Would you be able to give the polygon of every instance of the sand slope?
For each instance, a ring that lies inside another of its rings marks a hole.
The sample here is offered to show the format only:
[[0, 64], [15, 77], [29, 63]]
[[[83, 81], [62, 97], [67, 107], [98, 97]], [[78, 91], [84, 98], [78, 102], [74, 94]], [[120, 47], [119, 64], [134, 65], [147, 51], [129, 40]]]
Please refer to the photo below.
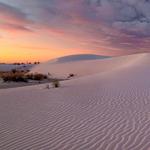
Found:
[[[97, 72], [99, 72], [99, 69], [97, 68], [101, 67], [99, 65], [103, 65], [101, 61], [105, 59], [111, 58], [110, 57], [95, 55], [87, 54], [83, 54], [85, 55], [73, 55], [62, 57], [57, 59], [51, 60], [45, 63], [43, 63], [32, 68], [31, 72], [36, 72], [46, 74], [50, 73], [52, 76], [57, 77], [66, 78], [68, 75], [73, 73], [74, 74], [78, 76], [81, 76], [91, 74]], [[98, 65], [96, 68], [95, 64], [96, 64], [98, 63]], [[93, 66], [94, 64], [94, 68]]]
[[106, 72], [118, 69], [120, 68], [124, 68], [129, 66], [136, 65], [136, 62], [143, 58], [147, 54], [134, 54], [136, 55], [131, 55], [119, 57], [111, 58], [99, 59], [74, 61], [69, 61], [69, 64], [67, 61], [62, 63], [63, 62], [56, 61], [56, 63], [52, 62], [53, 61], [48, 62], [38, 65], [33, 68], [32, 67], [32, 72], [37, 72], [45, 74], [50, 73], [55, 77], [66, 77], [71, 73], [75, 74], [77, 77], [90, 75], [98, 73]]
[[[76, 150], [150, 150], [150, 68], [150, 54], [137, 54], [139, 55], [134, 55], [115, 58], [104, 60], [95, 65], [95, 66], [100, 72], [94, 70], [90, 75], [81, 77], [61, 83], [62, 87], [58, 89], [49, 89], [51, 90], [44, 89], [44, 85], [4, 90], [0, 90], [0, 149], [5, 150]], [[89, 67], [94, 68], [91, 61], [89, 62]]]

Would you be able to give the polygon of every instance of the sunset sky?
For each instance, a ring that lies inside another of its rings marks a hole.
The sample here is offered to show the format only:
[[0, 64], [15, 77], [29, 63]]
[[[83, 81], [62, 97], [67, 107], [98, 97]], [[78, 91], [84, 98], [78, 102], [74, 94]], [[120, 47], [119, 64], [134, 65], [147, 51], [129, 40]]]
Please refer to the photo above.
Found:
[[0, 0], [0, 62], [29, 61], [45, 61], [56, 57], [73, 54], [89, 53], [112, 56], [130, 54], [140, 52], [150, 52], [150, 0]]

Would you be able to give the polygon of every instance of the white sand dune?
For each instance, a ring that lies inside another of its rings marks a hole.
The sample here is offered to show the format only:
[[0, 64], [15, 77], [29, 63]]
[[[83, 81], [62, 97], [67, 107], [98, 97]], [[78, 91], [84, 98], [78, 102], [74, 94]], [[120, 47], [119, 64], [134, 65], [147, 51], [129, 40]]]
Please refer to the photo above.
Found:
[[100, 59], [109, 58], [109, 56], [105, 56], [90, 54], [79, 54], [77, 55], [71, 55], [58, 58], [54, 59], [49, 61], [48, 63], [52, 63], [56, 64], [61, 63], [65, 63], [77, 61], [90, 60]]
[[[81, 76], [97, 72], [99, 72], [99, 69], [95, 65], [95, 63], [97, 63], [101, 60], [110, 58], [111, 57], [97, 55], [87, 54], [84, 54], [80, 55], [72, 55], [63, 57], [56, 59], [51, 60], [45, 63], [43, 63], [32, 68], [31, 72], [37, 72], [45, 74], [50, 73], [51, 73], [52, 76], [57, 77], [65, 78], [66, 77], [71, 73], [78, 75], [76, 76]], [[91, 66], [94, 65], [94, 67]], [[101, 63], [103, 66], [102, 62]]]
[[123, 57], [107, 58], [95, 59], [91, 60], [69, 61], [69, 64], [68, 61], [63, 62], [63, 63], [58, 61], [58, 62], [55, 63], [52, 61], [47, 62], [36, 66], [32, 68], [31, 72], [37, 72], [45, 74], [50, 73], [51, 73], [52, 76], [57, 77], [61, 77], [66, 78], [70, 73], [73, 74], [74, 74], [79, 77], [81, 76], [90, 75], [98, 73], [106, 72], [114, 70], [121, 68], [124, 68], [129, 66], [136, 65], [136, 62], [143, 58], [146, 55], [144, 54], [134, 54], [136, 55], [121, 56]]
[[29, 70], [35, 65], [30, 64], [26, 65], [28, 64], [24, 65], [21, 65], [23, 64], [19, 65], [7, 64], [0, 64], [0, 72], [5, 72], [13, 70], [11, 69], [24, 70]]
[[[81, 73], [82, 77], [62, 82], [61, 84], [61, 88], [55, 89], [44, 89], [44, 85], [10, 89], [0, 90], [0, 149], [5, 150], [149, 150], [150, 148], [150, 54], [139, 54], [114, 58], [103, 60], [95, 60], [83, 62], [73, 62], [73, 66], [67, 64], [63, 64], [65, 68], [71, 67], [70, 69], [75, 68], [75, 73]], [[76, 65], [80, 63], [81, 67], [85, 63], [87, 63], [90, 69], [84, 74], [87, 68], [82, 71], [79, 65], [79, 72]], [[61, 73], [65, 73], [66, 70], [60, 66]]]

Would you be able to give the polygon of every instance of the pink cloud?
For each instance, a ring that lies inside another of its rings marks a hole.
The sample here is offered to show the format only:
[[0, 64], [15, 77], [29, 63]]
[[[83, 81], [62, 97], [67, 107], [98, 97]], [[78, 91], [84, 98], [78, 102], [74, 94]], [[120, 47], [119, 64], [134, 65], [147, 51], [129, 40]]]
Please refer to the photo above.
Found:
[[[28, 29], [31, 29], [31, 23], [35, 31], [40, 34], [42, 30], [46, 34], [48, 33], [62, 38], [74, 41], [74, 44], [81, 45], [81, 49], [92, 49], [97, 51], [102, 48], [106, 51], [113, 51], [110, 53], [117, 55], [144, 51], [150, 51], [150, 46], [147, 41], [149, 40], [150, 36], [150, 1], [128, 0], [42, 0], [25, 0], [27, 1], [14, 0], [19, 7], [20, 5], [20, 9], [4, 4], [0, 4], [0, 10], [2, 10], [0, 17], [3, 22], [2, 28], [6, 30], [8, 28], [23, 31], [28, 31]], [[28, 13], [30, 18], [34, 19], [34, 24], [32, 24], [28, 18], [28, 16], [23, 12], [25, 9]], [[6, 0], [7, 2], [11, 2], [11, 0]]]
[[0, 2], [0, 26], [1, 30], [12, 31], [18, 31], [29, 32], [30, 30], [27, 26], [31, 24], [31, 21], [28, 19], [26, 14], [21, 11], [21, 10], [14, 7]]

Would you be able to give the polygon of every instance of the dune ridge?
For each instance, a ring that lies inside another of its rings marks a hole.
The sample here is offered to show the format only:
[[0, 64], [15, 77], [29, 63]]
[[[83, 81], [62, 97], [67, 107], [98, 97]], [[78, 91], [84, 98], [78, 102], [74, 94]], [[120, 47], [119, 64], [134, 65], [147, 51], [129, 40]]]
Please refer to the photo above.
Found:
[[68, 74], [72, 73], [79, 77], [81, 76], [90, 75], [94, 74], [99, 73], [110, 71], [121, 68], [127, 67], [133, 65], [131, 64], [136, 64], [137, 61], [142, 59], [142, 58], [148, 54], [144, 53], [145, 54], [137, 54], [125, 56], [108, 58], [106, 59], [101, 59], [89, 60], [75, 61], [67, 63], [53, 63], [47, 62], [36, 66], [30, 71], [33, 72], [37, 72], [41, 73], [46, 74], [49, 72], [52, 76], [57, 77], [62, 77], [64, 78], [69, 75]]
[[[0, 91], [1, 100], [0, 98], [0, 148], [7, 150], [13, 150], [20, 149], [26, 150], [30, 149], [35, 150], [86, 150], [150, 150], [150, 68], [150, 54], [137, 54], [134, 55], [118, 57], [105, 60], [93, 60], [82, 62], [81, 66], [87, 64], [91, 66], [87, 72], [81, 72], [80, 67], [77, 73], [81, 73], [79, 77], [71, 80], [65, 81], [61, 83], [61, 88], [46, 90], [43, 85], [1, 90]], [[66, 73], [69, 63], [63, 66], [59, 65], [57, 67], [62, 69], [61, 73]], [[71, 64], [76, 68], [75, 63], [77, 66], [80, 62], [75, 62]], [[91, 67], [96, 63], [95, 67]]]
[[100, 59], [111, 58], [109, 56], [105, 56], [90, 54], [78, 54], [76, 55], [72, 55], [61, 57], [54, 59], [51, 60], [46, 63], [50, 63], [48, 64], [52, 63], [56, 63], [54, 64], [61, 63], [65, 63], [77, 61], [92, 60]]

